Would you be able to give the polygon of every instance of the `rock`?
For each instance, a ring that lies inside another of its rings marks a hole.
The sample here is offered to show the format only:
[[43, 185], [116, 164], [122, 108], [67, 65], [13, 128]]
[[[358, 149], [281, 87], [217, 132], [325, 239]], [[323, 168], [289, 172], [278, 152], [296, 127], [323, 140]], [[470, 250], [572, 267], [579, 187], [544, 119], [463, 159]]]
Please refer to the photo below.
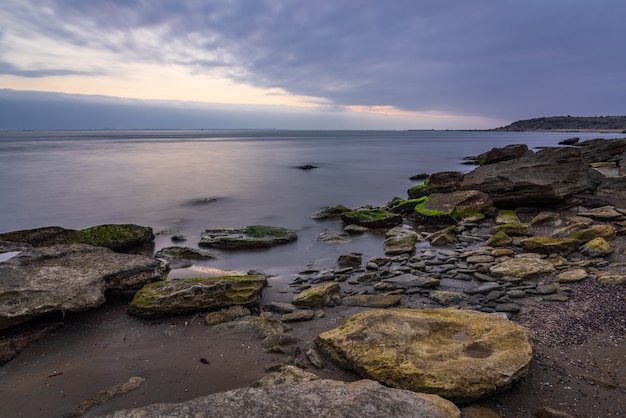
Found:
[[582, 280], [589, 276], [585, 269], [570, 269], [572, 270], [567, 270], [560, 273], [556, 275], [556, 282], [561, 283], [566, 283], [577, 282]]
[[493, 247], [503, 247], [508, 245], [512, 243], [513, 239], [503, 231], [496, 231], [485, 243], [485, 245]]
[[435, 246], [440, 246], [450, 244], [456, 242], [457, 233], [457, 229], [456, 224], [448, 227], [441, 230], [435, 232], [429, 236], [430, 243]]
[[190, 247], [171, 246], [163, 248], [155, 253], [155, 257], [164, 259], [171, 262], [182, 260], [202, 260], [219, 258], [220, 254], [214, 251], [189, 248]]
[[459, 220], [479, 214], [483, 214], [488, 212], [493, 209], [493, 203], [491, 198], [486, 194], [477, 190], [466, 190], [447, 193], [433, 193], [420, 199], [420, 203], [415, 206], [415, 215], [419, 222], [428, 224], [455, 223]]
[[466, 293], [471, 294], [486, 294], [494, 290], [500, 289], [500, 285], [496, 282], [486, 282], [479, 285], [466, 290]]
[[492, 409], [484, 406], [476, 405], [471, 405], [461, 408], [461, 418], [501, 418], [501, 415]]
[[526, 144], [511, 144], [501, 148], [492, 148], [491, 150], [477, 156], [477, 159], [480, 165], [486, 165], [514, 159], [529, 155], [533, 155], [533, 151], [529, 150]]
[[518, 304], [514, 303], [501, 303], [503, 304], [499, 304], [494, 308], [496, 312], [500, 312], [515, 313], [520, 312], [521, 308]]
[[313, 169], [318, 168], [317, 166], [310, 164], [304, 164], [297, 167], [298, 168], [302, 170], [309, 170]]
[[365, 311], [349, 317], [337, 328], [320, 334], [315, 341], [320, 350], [342, 367], [354, 370], [365, 377], [374, 379], [388, 386], [421, 392], [437, 394], [454, 402], [467, 403], [508, 388], [516, 381], [527, 374], [532, 355], [531, 331], [497, 315], [447, 308], [433, 309], [398, 309]]
[[545, 212], [541, 212], [532, 218], [529, 223], [534, 226], [545, 226], [556, 227], [561, 226], [563, 222], [560, 217], [558, 213], [543, 211]]
[[503, 232], [510, 237], [519, 236], [533, 236], [534, 232], [532, 225], [528, 223], [508, 223], [496, 225], [492, 227], [492, 233]]
[[389, 228], [398, 225], [402, 223], [402, 217], [401, 215], [389, 212], [383, 209], [377, 208], [379, 209], [360, 209], [355, 211], [343, 213], [341, 217], [345, 224], [354, 224], [365, 227], [374, 229], [381, 228]]
[[406, 253], [411, 253], [415, 251], [415, 243], [418, 241], [422, 241], [425, 239], [421, 235], [409, 229], [401, 227], [395, 227], [387, 231], [383, 245], [385, 254], [394, 255]]
[[466, 261], [471, 264], [478, 264], [491, 263], [495, 261], [494, 257], [490, 255], [486, 255], [478, 254], [476, 255], [472, 255], [466, 258]]
[[438, 193], [449, 193], [458, 190], [464, 176], [464, 173], [453, 171], [445, 171], [431, 174], [425, 184], [426, 186], [427, 194]]
[[608, 224], [603, 224], [599, 225], [594, 225], [588, 228], [579, 230], [572, 233], [569, 237], [577, 240], [581, 243], [587, 242], [599, 237], [609, 239], [613, 239], [615, 236], [615, 230], [612, 225]]
[[314, 219], [318, 219], [337, 218], [341, 217], [342, 213], [351, 212], [352, 210], [342, 205], [338, 205], [333, 207], [326, 207], [315, 213], [312, 217]]
[[504, 207], [510, 207], [534, 204], [546, 204], [552, 202], [559, 202], [576, 193], [593, 188], [593, 184], [588, 165], [583, 159], [581, 149], [564, 147], [545, 149], [530, 155], [516, 159], [482, 166], [465, 175], [460, 186], [460, 190], [479, 190], [489, 195], [493, 200], [494, 205]]
[[290, 313], [286, 313], [281, 316], [280, 320], [284, 322], [290, 322], [307, 321], [313, 319], [315, 315], [315, 311], [307, 309], [300, 309]]
[[[0, 329], [4, 329], [42, 315], [55, 312], [76, 312], [100, 306], [105, 302], [105, 291], [111, 289], [136, 289], [149, 282], [165, 278], [169, 270], [167, 263], [148, 256], [116, 253], [106, 248], [83, 244], [61, 245], [27, 249], [21, 244], [14, 245], [21, 250], [19, 254], [0, 264]], [[12, 248], [10, 243], [4, 248]]]
[[313, 373], [307, 372], [300, 368], [292, 365], [283, 365], [275, 372], [271, 373], [256, 381], [250, 384], [250, 387], [265, 387], [282, 384], [290, 384], [290, 385], [317, 380], [320, 378]]
[[468, 296], [464, 293], [445, 291], [434, 290], [430, 292], [428, 297], [442, 305], [446, 306], [454, 304], [464, 300], [468, 300]]
[[317, 236], [317, 240], [329, 244], [336, 244], [347, 243], [352, 241], [352, 239], [348, 233], [339, 231], [334, 231], [326, 230], [321, 233]]
[[579, 239], [570, 237], [564, 238], [557, 238], [541, 236], [531, 237], [520, 240], [520, 244], [525, 251], [536, 252], [546, 254], [559, 253], [566, 254], [576, 250], [580, 246], [581, 242]]
[[115, 396], [127, 393], [139, 388], [146, 379], [138, 376], [134, 376], [121, 383], [102, 390], [97, 393], [92, 397], [82, 402], [73, 412], [68, 415], [71, 417], [79, 417], [84, 415], [87, 411], [89, 409], [93, 407], [104, 403]]
[[579, 211], [578, 215], [588, 217], [599, 220], [611, 220], [620, 219], [624, 218], [624, 215], [616, 210], [614, 206], [603, 206], [601, 207], [580, 211]]
[[153, 241], [155, 237], [151, 228], [132, 224], [104, 224], [80, 230], [65, 229], [60, 227], [47, 227], [28, 230], [16, 231], [0, 234], [0, 241], [24, 242], [30, 244], [35, 247], [41, 247], [59, 244], [73, 244], [80, 243], [103, 247], [116, 251], [123, 251]]
[[133, 315], [144, 318], [150, 318], [167, 315], [181, 314], [196, 311], [219, 309], [237, 305], [253, 305], [258, 304], [262, 289], [267, 283], [266, 277], [258, 276], [247, 276], [226, 276], [207, 278], [197, 278], [165, 280], [146, 285], [136, 293], [129, 305], [128, 312]]
[[579, 250], [580, 253], [591, 258], [596, 258], [603, 257], [611, 253], [613, 250], [607, 241], [601, 237], [593, 239], [582, 246]]
[[390, 288], [397, 289], [404, 289], [416, 287], [428, 288], [432, 288], [438, 286], [441, 280], [430, 277], [426, 277], [409, 274], [403, 274], [401, 275], [395, 276], [381, 280], [390, 286]]
[[555, 284], [552, 283], [548, 284], [538, 284], [536, 288], [537, 293], [541, 295], [549, 295], [554, 293], [557, 292], [558, 288], [559, 287]]
[[580, 138], [578, 137], [573, 137], [561, 141], [557, 144], [562, 145], [573, 145], [577, 144], [580, 140]]
[[600, 274], [597, 278], [597, 279], [601, 284], [610, 285], [622, 285], [626, 284], [626, 276], [625, 274], [621, 274], [603, 273], [605, 274]]
[[581, 148], [584, 161], [589, 164], [596, 162], [600, 162], [613, 160], [616, 157], [626, 152], [626, 138], [614, 139], [610, 139], [596, 138], [576, 144]]
[[[280, 321], [266, 318], [262, 318], [258, 316], [245, 316], [234, 321], [218, 324], [213, 327], [213, 330], [220, 332], [235, 333], [248, 334], [252, 334], [253, 338], [263, 340], [281, 333], [281, 340], [283, 338], [282, 334], [283, 334], [290, 329], [287, 325]], [[276, 345], [276, 341], [274, 340], [272, 345]], [[269, 345], [265, 343], [261, 344], [265, 346]], [[292, 340], [289, 344], [293, 343]]]
[[555, 269], [552, 263], [537, 256], [535, 257], [525, 254], [522, 256], [518, 256], [505, 260], [490, 267], [489, 272], [493, 275], [499, 277], [508, 276], [523, 279], [546, 273], [553, 273]]
[[219, 311], [210, 312], [205, 315], [204, 320], [206, 325], [213, 326], [222, 323], [229, 322], [242, 317], [250, 315], [251, 313], [249, 309], [239, 305], [235, 305], [237, 306], [232, 306], [227, 309], [223, 309]]
[[617, 199], [623, 202], [626, 202], [626, 176], [619, 176], [621, 177], [606, 178], [601, 182], [595, 190], [594, 194], [599, 197], [603, 198], [612, 199]]
[[495, 221], [497, 224], [514, 224], [521, 223], [520, 219], [519, 218], [514, 210], [499, 210], [496, 216]]
[[237, 229], [232, 228], [212, 230], [205, 230], [198, 245], [212, 247], [237, 249], [264, 248], [271, 247], [276, 245], [288, 243], [296, 240], [297, 236], [294, 232], [285, 228], [269, 226], [255, 225]]
[[316, 368], [321, 369], [325, 368], [326, 363], [318, 351], [313, 348], [309, 348], [305, 353], [306, 356], [310, 363], [314, 365]]
[[344, 255], [340, 255], [338, 259], [338, 266], [342, 268], [345, 267], [359, 268], [362, 263], [362, 258], [361, 254], [355, 253], [351, 253]]
[[460, 412], [454, 404], [435, 395], [421, 394], [409, 391], [387, 388], [375, 382], [363, 380], [351, 383], [320, 379], [296, 384], [278, 384], [265, 387], [241, 388], [197, 398], [183, 403], [173, 404], [154, 404], [134, 409], [117, 411], [102, 418], [139, 418], [192, 416], [197, 417], [283, 417], [300, 418], [323, 417], [342, 417], [377, 418], [384, 417], [407, 418], [460, 418]]
[[314, 307], [322, 307], [327, 305], [332, 302], [338, 304], [340, 300], [340, 287], [338, 283], [334, 282], [317, 285], [304, 290], [297, 295], [293, 297], [292, 303], [297, 306]]
[[346, 306], [356, 306], [376, 308], [387, 308], [393, 306], [397, 304], [401, 301], [401, 296], [393, 294], [391, 295], [367, 295], [364, 294], [360, 295], [347, 296], [342, 299], [342, 304]]

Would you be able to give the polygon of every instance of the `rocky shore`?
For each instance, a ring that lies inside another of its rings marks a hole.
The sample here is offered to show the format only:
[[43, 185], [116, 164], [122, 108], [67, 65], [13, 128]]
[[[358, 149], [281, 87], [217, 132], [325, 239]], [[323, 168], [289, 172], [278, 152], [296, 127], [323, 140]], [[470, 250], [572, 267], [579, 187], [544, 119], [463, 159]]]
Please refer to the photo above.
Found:
[[[207, 377], [210, 381], [227, 380], [228, 367], [221, 367], [218, 352], [200, 347], [218, 339], [220, 354], [230, 358], [245, 345], [249, 358], [237, 358], [251, 369], [264, 370], [261, 375], [230, 388], [196, 390], [197, 396], [166, 404], [142, 401], [123, 402], [135, 393], [163, 392], [149, 376], [127, 376], [115, 384], [100, 388], [81, 401], [58, 408], [64, 414], [119, 417], [204, 415], [211, 416], [296, 416], [589, 417], [622, 416], [625, 409], [624, 346], [626, 323], [626, 139], [581, 141], [570, 140], [561, 147], [532, 151], [522, 144], [491, 150], [469, 159], [479, 165], [469, 173], [451, 172], [431, 173], [403, 197], [392, 198], [386, 207], [347, 208], [339, 205], [312, 215], [322, 223], [327, 218], [342, 218], [344, 230], [317, 238], [332, 243], [374, 229], [386, 235], [380, 255], [365, 260], [360, 253], [343, 254], [332, 268], [303, 267], [284, 289], [272, 289], [272, 277], [255, 270], [246, 275], [167, 280], [170, 262], [215, 257], [213, 250], [174, 246], [160, 251], [155, 258], [132, 249], [153, 239], [152, 230], [132, 225], [104, 225], [77, 232], [56, 227], [0, 234], [0, 361], [7, 363], [0, 371], [0, 380], [16, 379], [12, 359], [31, 342], [44, 340], [68, 318], [80, 318], [80, 312], [122, 301], [135, 324], [155, 329], [153, 359], [170, 349], [161, 333], [172, 332], [166, 324], [183, 324], [180, 333], [196, 329], [197, 364], [221, 370]], [[294, 230], [256, 225], [238, 229], [206, 231], [198, 246], [257, 250], [297, 240]], [[12, 412], [11, 392], [1, 387], [2, 412]], [[42, 380], [63, 379], [50, 371]]]

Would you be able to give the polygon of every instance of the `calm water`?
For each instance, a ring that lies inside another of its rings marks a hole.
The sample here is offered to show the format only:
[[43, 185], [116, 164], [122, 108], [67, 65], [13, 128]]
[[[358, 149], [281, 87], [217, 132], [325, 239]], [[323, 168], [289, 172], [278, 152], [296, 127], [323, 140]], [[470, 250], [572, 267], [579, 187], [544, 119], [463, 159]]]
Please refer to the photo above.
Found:
[[[206, 263], [214, 267], [245, 270], [255, 267], [267, 270], [305, 265], [323, 257], [334, 260], [338, 255], [353, 251], [380, 256], [382, 237], [371, 234], [357, 237], [349, 244], [329, 245], [316, 241], [317, 234], [325, 230], [341, 230], [340, 221], [314, 221], [309, 217], [322, 207], [341, 204], [354, 208], [364, 205], [383, 205], [395, 196], [406, 197], [407, 188], [415, 184], [408, 177], [417, 173], [453, 170], [468, 171], [473, 167], [460, 164], [462, 158], [512, 143], [526, 143], [531, 147], [556, 145], [559, 141], [575, 135], [583, 139], [620, 136], [611, 134], [430, 131], [149, 131], [21, 132], [1, 131], [0, 136], [0, 232], [55, 225], [71, 228], [82, 228], [103, 223], [134, 223], [153, 227], [155, 232], [172, 231], [183, 234], [189, 239], [184, 245], [196, 247], [202, 230], [209, 228], [236, 227], [258, 224], [282, 226], [298, 230], [299, 240], [295, 243], [264, 251], [248, 252], [227, 252], [221, 259]], [[170, 233], [157, 236], [156, 249], [171, 244]], [[319, 168], [302, 171], [295, 167], [311, 163]]]

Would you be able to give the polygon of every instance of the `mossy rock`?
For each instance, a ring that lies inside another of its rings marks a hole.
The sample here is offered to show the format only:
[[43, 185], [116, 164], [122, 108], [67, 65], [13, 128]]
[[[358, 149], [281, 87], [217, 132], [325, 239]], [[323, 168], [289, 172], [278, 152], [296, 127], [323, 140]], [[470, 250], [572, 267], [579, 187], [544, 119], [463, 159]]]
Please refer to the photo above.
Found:
[[215, 310], [237, 305], [250, 306], [257, 305], [261, 295], [261, 290], [267, 283], [266, 277], [245, 275], [243, 276], [224, 276], [209, 278], [190, 278], [159, 281], [146, 285], [136, 293], [129, 305], [128, 312], [133, 315], [143, 318], [150, 318], [169, 315], [182, 314], [197, 311]]
[[615, 237], [615, 230], [612, 225], [608, 224], [602, 224], [600, 225], [595, 225], [589, 228], [582, 229], [578, 231], [572, 233], [569, 237], [577, 240], [582, 243], [587, 242], [599, 237], [607, 239], [611, 239]]
[[581, 242], [577, 239], [569, 237], [563, 238], [555, 238], [543, 236], [537, 236], [535, 237], [525, 238], [520, 241], [522, 248], [526, 251], [547, 254], [557, 253], [558, 254], [567, 254], [573, 252], [580, 246]]
[[354, 224], [370, 228], [387, 228], [402, 224], [402, 216], [398, 214], [392, 213], [380, 208], [374, 209], [361, 209], [345, 213], [340, 216], [345, 224]]
[[503, 247], [508, 245], [512, 243], [512, 238], [503, 231], [496, 231], [485, 243], [485, 245], [493, 247]]
[[231, 228], [211, 230], [205, 230], [198, 245], [221, 248], [244, 249], [262, 248], [266, 248], [295, 241], [297, 237], [296, 233], [288, 229], [280, 227], [257, 225], [254, 225], [243, 228]]
[[531, 236], [534, 234], [534, 230], [531, 224], [525, 223], [516, 222], [514, 223], [505, 223], [493, 226], [491, 230], [495, 233], [499, 232], [503, 232], [509, 236]]
[[342, 214], [353, 210], [342, 205], [337, 205], [332, 207], [326, 207], [312, 215], [312, 219], [319, 219], [336, 218], [341, 217]]
[[115, 251], [120, 251], [139, 246], [154, 240], [154, 236], [152, 228], [131, 224], [105, 224], [83, 229], [78, 231], [75, 238], [77, 243], [83, 243], [98, 246], [105, 247]]
[[532, 356], [532, 334], [530, 330], [499, 316], [471, 311], [447, 308], [431, 309], [402, 309], [368, 310], [351, 316], [336, 328], [321, 334], [314, 340], [318, 348], [332, 360], [344, 368], [354, 370], [364, 377], [378, 381], [388, 386], [423, 393], [437, 394], [454, 402], [467, 403], [509, 388], [528, 372]]
[[408, 189], [407, 192], [409, 199], [416, 199], [420, 198], [429, 194], [428, 188], [428, 181], [426, 181], [422, 184], [413, 186]]
[[499, 210], [496, 216], [496, 223], [501, 224], [516, 224], [521, 222], [519, 218], [514, 210], [510, 210], [506, 209], [508, 210]]
[[55, 226], [24, 230], [20, 230], [8, 232], [0, 234], [0, 241], [19, 242], [30, 244], [34, 247], [42, 247], [59, 244], [71, 244], [76, 243], [76, 235], [78, 231], [71, 229], [67, 229]]
[[410, 199], [406, 200], [402, 200], [394, 202], [390, 202], [389, 209], [391, 212], [401, 214], [410, 214], [415, 212], [415, 207], [423, 201], [420, 199]]
[[332, 302], [339, 305], [340, 299], [340, 287], [338, 283], [334, 282], [329, 282], [321, 285], [314, 286], [304, 290], [297, 295], [293, 297], [292, 303], [297, 306], [312, 307], [322, 307], [327, 305]]
[[463, 191], [456, 191], [449, 193], [433, 193], [428, 196], [420, 198], [415, 208], [415, 215], [419, 222], [427, 224], [452, 224], [460, 220], [476, 216], [476, 215], [490, 212], [493, 208], [491, 198], [486, 194], [476, 190], [465, 190]]
[[171, 262], [181, 260], [200, 260], [215, 259], [220, 257], [220, 254], [214, 251], [210, 250], [196, 249], [187, 247], [173, 246], [162, 248], [162, 249], [155, 253], [155, 257], [164, 259]]

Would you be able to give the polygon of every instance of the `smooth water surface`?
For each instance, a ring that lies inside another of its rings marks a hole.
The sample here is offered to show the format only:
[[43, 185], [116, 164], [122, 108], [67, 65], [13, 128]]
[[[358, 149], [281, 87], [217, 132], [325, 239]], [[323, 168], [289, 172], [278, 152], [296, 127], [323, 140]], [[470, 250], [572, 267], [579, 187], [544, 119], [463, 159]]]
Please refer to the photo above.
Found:
[[[620, 135], [589, 133], [544, 133], [453, 131], [294, 131], [270, 130], [210, 131], [0, 131], [0, 232], [54, 225], [76, 229], [104, 223], [134, 223], [152, 227], [155, 232], [168, 232], [157, 237], [156, 249], [170, 244], [171, 233], [181, 233], [189, 239], [183, 245], [196, 247], [202, 230], [259, 224], [281, 226], [296, 229], [299, 236], [298, 242], [264, 251], [228, 253], [210, 264], [221, 268], [240, 269], [303, 265], [322, 257], [332, 258], [352, 251], [380, 255], [382, 237], [371, 234], [354, 238], [353, 242], [334, 246], [316, 241], [317, 234], [325, 230], [341, 230], [340, 221], [314, 221], [310, 216], [323, 207], [341, 204], [354, 208], [366, 205], [382, 206], [395, 196], [406, 197], [406, 190], [415, 183], [408, 179], [414, 174], [453, 170], [468, 172], [474, 167], [462, 164], [462, 158], [512, 143], [526, 143], [529, 147], [552, 146], [571, 136], [587, 139]], [[310, 170], [298, 169], [304, 163], [318, 166]]]

